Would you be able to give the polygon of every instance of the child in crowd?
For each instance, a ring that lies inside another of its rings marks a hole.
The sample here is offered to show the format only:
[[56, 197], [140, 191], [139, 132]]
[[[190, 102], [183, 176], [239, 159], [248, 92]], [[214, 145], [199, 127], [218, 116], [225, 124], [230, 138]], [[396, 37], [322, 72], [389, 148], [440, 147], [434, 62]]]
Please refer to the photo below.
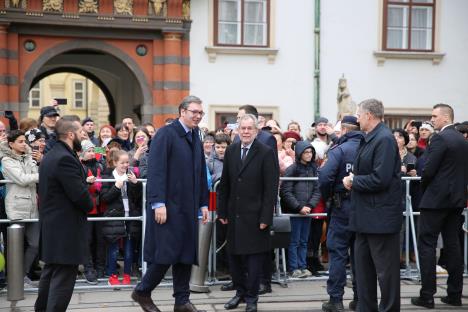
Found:
[[[285, 213], [296, 213], [305, 216], [312, 212], [313, 208], [319, 203], [321, 196], [317, 181], [283, 181], [280, 188], [281, 202], [282, 211]], [[307, 248], [311, 223], [311, 218], [307, 217], [291, 217], [291, 234], [290, 243], [288, 249], [288, 264], [291, 277], [296, 278], [310, 277], [312, 274], [307, 268]], [[294, 164], [287, 168], [285, 173], [285, 177], [312, 177], [316, 176], [317, 168], [314, 162], [315, 156], [315, 151], [309, 142], [303, 141], [298, 141], [295, 147], [296, 160]]]
[[[84, 264], [84, 275], [87, 283], [94, 285], [97, 284], [97, 279], [104, 277], [105, 257], [105, 244], [102, 232], [102, 222], [87, 222], [87, 235], [89, 250], [89, 258], [88, 262]], [[82, 151], [80, 154], [80, 158], [87, 175], [88, 190], [91, 196], [93, 203], [93, 208], [88, 214], [89, 217], [98, 217], [102, 216], [99, 203], [99, 196], [102, 186], [102, 182], [96, 182], [96, 179], [102, 179], [102, 175], [104, 171], [104, 167], [102, 163], [98, 162], [94, 151], [95, 145], [89, 140], [85, 140], [81, 141]]]
[[[104, 212], [104, 216], [109, 217], [119, 217], [140, 216], [141, 214], [141, 183], [138, 182], [136, 176], [129, 168], [129, 157], [127, 152], [122, 150], [112, 150], [110, 154], [112, 161], [109, 162], [110, 167], [105, 172], [102, 179], [115, 179], [116, 183], [103, 183], [100, 197], [101, 203], [107, 208]], [[130, 276], [133, 262], [134, 248], [134, 244], [138, 239], [141, 232], [141, 225], [139, 221], [106, 221], [103, 225], [103, 235], [108, 244], [107, 251], [107, 267], [106, 272], [109, 277], [108, 284], [113, 286], [122, 284], [129, 285], [131, 281]], [[116, 263], [119, 250], [119, 240], [123, 237], [124, 245], [124, 262], [123, 279], [121, 283], [116, 272]]]
[[215, 135], [214, 140], [214, 151], [211, 155], [207, 160], [207, 164], [211, 177], [213, 183], [216, 183], [221, 177], [223, 166], [223, 161], [226, 149], [231, 142], [230, 137], [224, 133], [220, 133]]

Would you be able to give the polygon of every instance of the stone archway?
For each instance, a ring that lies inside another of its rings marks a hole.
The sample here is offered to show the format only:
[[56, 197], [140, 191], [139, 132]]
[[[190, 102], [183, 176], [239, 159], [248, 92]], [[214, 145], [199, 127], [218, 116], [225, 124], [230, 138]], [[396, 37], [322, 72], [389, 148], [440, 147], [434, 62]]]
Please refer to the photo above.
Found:
[[[111, 110], [113, 121], [123, 116], [135, 113], [142, 122], [147, 122], [152, 120], [151, 110], [153, 101], [151, 88], [144, 73], [138, 64], [126, 53], [122, 51], [117, 47], [102, 41], [77, 39], [67, 41], [56, 45], [50, 48], [35, 59], [26, 72], [20, 86], [20, 117], [26, 116], [28, 108], [28, 92], [35, 81], [46, 72], [61, 71], [61, 68], [67, 68], [87, 73], [106, 86], [102, 90], [108, 90], [113, 99], [115, 104]], [[98, 60], [107, 58], [109, 64], [104, 66], [106, 62]], [[128, 97], [128, 93], [132, 93], [134, 97]]]

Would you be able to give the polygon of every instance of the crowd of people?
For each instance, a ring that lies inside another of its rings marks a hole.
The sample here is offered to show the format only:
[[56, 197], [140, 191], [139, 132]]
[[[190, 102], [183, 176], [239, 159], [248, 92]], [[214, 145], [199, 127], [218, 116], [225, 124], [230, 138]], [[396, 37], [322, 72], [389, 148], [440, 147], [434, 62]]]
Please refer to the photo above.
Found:
[[[94, 121], [89, 117], [80, 121], [77, 116], [62, 116], [55, 106], [46, 106], [41, 109], [39, 121], [27, 117], [17, 122], [12, 113], [6, 113], [10, 130], [0, 121], [0, 153], [2, 178], [12, 181], [1, 186], [0, 218], [20, 223], [22, 219], [38, 218], [39, 167], [46, 154], [52, 150], [59, 140], [56, 129], [58, 119], [81, 123], [80, 138], [70, 141], [84, 171], [92, 207], [87, 213], [87, 217], [119, 217], [142, 216], [142, 184], [137, 179], [148, 179], [158, 184], [175, 183], [175, 194], [181, 191], [181, 184], [160, 173], [181, 175], [199, 169], [195, 161], [199, 148], [204, 157], [202, 176], [212, 190], [220, 180], [217, 228], [218, 270], [231, 275], [234, 282], [223, 286], [223, 290], [237, 290], [236, 295], [226, 304], [225, 309], [234, 309], [243, 301], [247, 302], [247, 311], [255, 311], [259, 294], [271, 292], [271, 260], [267, 237], [259, 236], [257, 244], [252, 243], [259, 229], [249, 228], [249, 204], [258, 202], [271, 208], [261, 212], [260, 232], [270, 226], [275, 205], [264, 198], [271, 198], [269, 191], [279, 194], [279, 212], [291, 215], [291, 233], [287, 256], [287, 266], [292, 279], [323, 275], [324, 263], [329, 262], [329, 277], [326, 287], [331, 300], [323, 304], [323, 311], [343, 311], [343, 299], [347, 267], [352, 267], [354, 299], [348, 308], [355, 310], [358, 304], [373, 310], [377, 304], [375, 282], [378, 276], [381, 283], [382, 300], [380, 306], [382, 311], [398, 311], [399, 304], [399, 276], [393, 274], [393, 269], [403, 267], [406, 252], [412, 261], [416, 261], [413, 240], [410, 234], [410, 250], [405, 249], [402, 214], [406, 207], [406, 183], [400, 180], [402, 176], [423, 176], [423, 183], [412, 181], [410, 185], [411, 204], [414, 211], [421, 209], [421, 226], [417, 228], [425, 259], [421, 261], [423, 289], [414, 304], [433, 308], [433, 287], [424, 284], [432, 283], [432, 254], [440, 232], [445, 240], [438, 265], [452, 276], [459, 272], [453, 253], [460, 253], [461, 225], [461, 211], [466, 205], [466, 180], [446, 181], [449, 185], [460, 184], [465, 197], [462, 206], [459, 201], [452, 205], [457, 213], [444, 215], [453, 231], [448, 242], [444, 223], [436, 223], [426, 210], [446, 208], [428, 204], [427, 193], [434, 188], [434, 176], [439, 175], [436, 165], [448, 157], [439, 150], [446, 148], [453, 152], [465, 152], [468, 139], [468, 122], [453, 124], [453, 110], [447, 105], [435, 106], [432, 119], [424, 121], [411, 120], [402, 128], [388, 129], [384, 124], [383, 104], [376, 100], [361, 103], [356, 116], [344, 116], [334, 126], [325, 116], [317, 119], [304, 135], [298, 122], [292, 121], [283, 130], [277, 121], [264, 119], [253, 105], [240, 106], [236, 124], [225, 124], [214, 131], [197, 126], [203, 116], [200, 99], [193, 97], [179, 106], [180, 119], [167, 119], [165, 127], [158, 130], [150, 122], [137, 127], [132, 118], [127, 117], [114, 126], [105, 125], [96, 130]], [[139, 221], [86, 222], [86, 248], [83, 275], [87, 283], [95, 285], [105, 277], [111, 286], [131, 284], [132, 277], [140, 274], [142, 252], [141, 247], [142, 227]], [[40, 228], [38, 223], [21, 223], [25, 227], [24, 278], [25, 287], [34, 287], [38, 269]], [[165, 236], [159, 227], [172, 212], [166, 211], [166, 206], [179, 204], [151, 189], [147, 198], [155, 214], [154, 234]], [[178, 264], [171, 245], [164, 253], [155, 248], [153, 260], [166, 266], [151, 266], [150, 275], [160, 280], [170, 264]], [[145, 279], [131, 296], [137, 302], [154, 309], [147, 296], [158, 285]], [[461, 292], [456, 278], [451, 278], [446, 303], [459, 305]], [[464, 137], [464, 145], [452, 146], [460, 143], [447, 143], [440, 138], [446, 127]], [[185, 296], [176, 297], [176, 305], [183, 311], [197, 311]], [[319, 177], [318, 181], [309, 180], [277, 182], [278, 177]], [[446, 170], [467, 173], [466, 165], [460, 167], [459, 159], [448, 159], [455, 167]], [[178, 131], [187, 136], [191, 149], [184, 145], [177, 147]], [[179, 281], [186, 279], [187, 266], [178, 266]], [[3, 253], [7, 252], [6, 225], [2, 225]], [[396, 257], [392, 267], [382, 268], [384, 262]], [[256, 278], [245, 281], [243, 269]], [[195, 194], [204, 192], [199, 186], [191, 185]], [[449, 201], [452, 195], [448, 189], [442, 200]], [[188, 223], [184, 222], [165, 226], [186, 227]], [[191, 258], [190, 247], [184, 246], [186, 257]], [[196, 259], [184, 258], [183, 263], [196, 263]], [[249, 155], [259, 155], [249, 166]], [[234, 219], [245, 228], [240, 233]], [[191, 165], [183, 171], [179, 168], [182, 163]], [[201, 194], [199, 208], [206, 208]], [[112, 183], [98, 181], [101, 179], [115, 179]], [[181, 161], [167, 160], [169, 154]], [[119, 269], [118, 259], [123, 259], [123, 266]], [[200, 109], [193, 113], [192, 106]], [[173, 172], [167, 169], [174, 164]]]

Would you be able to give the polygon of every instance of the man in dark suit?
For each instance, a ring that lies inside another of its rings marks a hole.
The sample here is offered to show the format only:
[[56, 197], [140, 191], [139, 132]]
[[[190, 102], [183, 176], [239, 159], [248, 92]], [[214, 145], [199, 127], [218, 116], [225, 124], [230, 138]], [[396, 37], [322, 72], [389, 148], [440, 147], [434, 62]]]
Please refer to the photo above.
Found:
[[219, 196], [218, 217], [221, 223], [228, 225], [227, 234], [228, 248], [231, 274], [236, 291], [236, 295], [225, 305], [225, 309], [235, 309], [242, 300], [247, 303], [246, 312], [257, 311], [258, 289], [265, 255], [271, 248], [269, 227], [272, 223], [273, 210], [276, 200], [279, 174], [276, 157], [272, 149], [255, 139], [258, 129], [256, 117], [248, 113], [240, 119], [239, 126], [240, 141], [229, 146], [225, 154], [223, 171], [219, 188]]
[[86, 174], [76, 154], [81, 148], [82, 128], [79, 121], [73, 121], [64, 117], [55, 124], [58, 140], [50, 152], [46, 154], [41, 162], [39, 180], [39, 192], [40, 248], [40, 257], [45, 263], [39, 285], [39, 291], [35, 306], [35, 311], [66, 311], [68, 305], [72, 295], [79, 264], [87, 262], [87, 246], [86, 233], [87, 213], [92, 209], [93, 205], [86, 182]]
[[190, 293], [189, 284], [192, 264], [197, 264], [198, 258], [198, 217], [200, 211], [204, 222], [208, 221], [208, 191], [205, 159], [201, 142], [198, 133], [198, 125], [204, 115], [201, 99], [194, 96], [187, 96], [179, 106], [179, 118], [158, 131], [151, 144], [148, 163], [147, 212], [147, 221], [144, 256], [149, 265], [147, 270], [141, 281], [136, 287], [132, 295], [132, 299], [141, 305], [143, 310], [149, 312], [160, 311], [153, 302], [151, 298], [151, 293], [160, 283], [170, 266], [173, 270], [173, 284], [175, 301], [174, 312], [192, 312], [199, 311], [189, 300]]
[[449, 276], [447, 280], [447, 296], [441, 298], [441, 302], [455, 306], [461, 306], [461, 298], [463, 286], [463, 265], [459, 238], [461, 213], [466, 205], [467, 196], [468, 168], [466, 157], [468, 153], [468, 144], [453, 125], [454, 113], [452, 108], [446, 104], [437, 104], [433, 108], [431, 121], [438, 132], [432, 136], [427, 152], [427, 159], [421, 177], [421, 181], [423, 193], [420, 206], [418, 246], [419, 250], [422, 286], [420, 292], [420, 296], [411, 299], [412, 304], [429, 308], [434, 308], [434, 301], [433, 297], [436, 292], [436, 247], [438, 236], [442, 234], [444, 249], [446, 255], [447, 269]]
[[[400, 274], [399, 263], [400, 231], [402, 223], [401, 196], [401, 183], [400, 179], [401, 161], [396, 142], [391, 132], [382, 121], [384, 114], [384, 108], [382, 103], [374, 98], [360, 102], [357, 115], [361, 130], [367, 134], [361, 142], [353, 167], [353, 173], [343, 178], [343, 185], [346, 189], [351, 190], [351, 208], [349, 212], [349, 229], [356, 233], [354, 249], [354, 254], [358, 300], [357, 311], [400, 311]], [[381, 302], [377, 305], [377, 278], [381, 292]]]
[[[272, 261], [271, 259], [272, 251], [268, 251], [264, 259], [264, 263], [262, 267], [262, 271], [259, 289], [259, 295], [272, 292], [271, 286], [272, 266]], [[278, 159], [277, 142], [274, 136], [268, 131], [263, 130], [259, 128], [256, 138], [258, 141], [270, 147], [274, 152], [277, 160]], [[252, 105], [246, 105], [239, 107], [237, 116], [237, 122], [239, 122], [242, 117], [247, 114], [253, 114], [258, 120], [259, 116], [258, 111], [256, 107]], [[233, 286], [232, 282], [222, 286], [220, 290], [232, 290]], [[239, 142], [239, 134], [234, 139], [234, 143]], [[279, 166], [278, 160], [276, 163]]]

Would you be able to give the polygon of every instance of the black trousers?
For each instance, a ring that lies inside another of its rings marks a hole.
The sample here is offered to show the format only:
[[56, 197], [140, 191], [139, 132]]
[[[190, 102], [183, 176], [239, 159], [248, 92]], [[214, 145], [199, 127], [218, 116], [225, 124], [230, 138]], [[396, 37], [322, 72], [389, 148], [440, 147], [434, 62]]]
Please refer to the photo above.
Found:
[[421, 214], [419, 220], [419, 230], [418, 243], [420, 263], [422, 287], [421, 286], [420, 296], [427, 299], [432, 299], [436, 291], [436, 246], [439, 233], [442, 234], [444, 249], [444, 253], [446, 256], [446, 267], [448, 272], [447, 287], [447, 292], [448, 296], [459, 299], [461, 297], [463, 285], [463, 263], [459, 238], [460, 226], [460, 218], [463, 208], [457, 209], [421, 209]]
[[[172, 265], [173, 281], [173, 286], [175, 302], [176, 305], [183, 305], [189, 302], [190, 290], [189, 286], [192, 264], [185, 264], [179, 263]], [[141, 281], [136, 287], [135, 290], [139, 295], [149, 297], [151, 296], [151, 292], [159, 285], [171, 265], [167, 264], [150, 263], [146, 272]]]
[[105, 270], [106, 256], [106, 245], [102, 231], [103, 222], [86, 222], [86, 230], [89, 249], [88, 259], [88, 263], [84, 263], [85, 271], [90, 270], [97, 269], [103, 271]]
[[[375, 311], [400, 311], [400, 251], [399, 253], [400, 240], [399, 233], [391, 234], [370, 234], [356, 233], [354, 255], [355, 259], [356, 283], [358, 295], [358, 306], [357, 310], [362, 312]], [[377, 279], [379, 284], [381, 293], [381, 300], [379, 306], [377, 303]]]
[[234, 287], [236, 290], [236, 295], [244, 299], [248, 303], [256, 303], [258, 300], [258, 292], [261, 276], [263, 271], [262, 268], [266, 254], [267, 253], [256, 253], [258, 254], [240, 255], [235, 255], [229, 254], [230, 266], [230, 270]]
[[38, 297], [35, 303], [35, 311], [56, 312], [66, 311], [69, 303], [72, 296], [78, 270], [78, 265], [47, 264], [46, 264], [43, 269], [40, 279]]

